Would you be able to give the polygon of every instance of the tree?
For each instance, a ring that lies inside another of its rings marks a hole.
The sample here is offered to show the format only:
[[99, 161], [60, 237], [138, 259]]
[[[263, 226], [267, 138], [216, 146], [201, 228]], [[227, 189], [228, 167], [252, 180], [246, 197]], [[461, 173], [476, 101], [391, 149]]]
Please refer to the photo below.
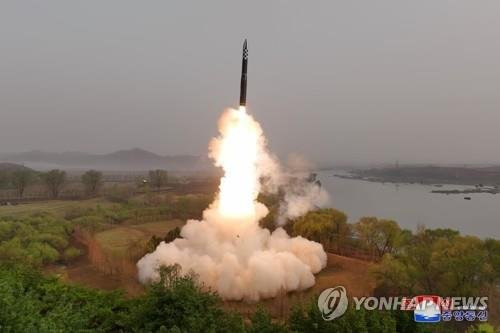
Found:
[[417, 234], [413, 235], [411, 239], [400, 246], [399, 251], [385, 255], [374, 271], [377, 281], [377, 294], [431, 294], [471, 296], [485, 294], [494, 289], [498, 282], [499, 274], [496, 270], [498, 266], [498, 255], [493, 254], [499, 245], [498, 241], [487, 240], [483, 241], [476, 237], [455, 235], [451, 231], [429, 232], [421, 229]]
[[0, 189], [6, 188], [9, 183], [9, 178], [10, 178], [6, 171], [4, 171], [0, 170]]
[[353, 226], [362, 245], [373, 254], [374, 254], [380, 258], [387, 253], [393, 253], [404, 238], [404, 234], [397, 223], [392, 220], [380, 219], [380, 220], [375, 217], [363, 217]]
[[490, 324], [486, 323], [482, 323], [477, 325], [471, 326], [466, 330], [466, 333], [495, 333], [495, 327], [494, 327]]
[[18, 169], [20, 170], [15, 170], [12, 174], [11, 179], [12, 183], [16, 189], [20, 198], [22, 198], [26, 188], [32, 183], [33, 183], [35, 178], [34, 175], [33, 171], [32, 171], [28, 169]]
[[179, 265], [160, 267], [158, 271], [160, 279], [149, 287], [146, 294], [137, 299], [129, 320], [128, 325], [132, 331], [143, 332], [156, 332], [164, 327], [173, 331], [182, 332], [244, 332], [244, 324], [241, 317], [225, 313], [220, 305], [220, 300], [217, 294], [209, 291], [205, 292], [196, 283], [192, 276], [181, 276]]
[[[300, 304], [293, 309], [288, 320], [289, 327], [289, 331], [294, 332], [387, 332], [396, 332], [397, 322], [393, 316], [395, 311], [367, 311], [362, 307], [357, 311], [353, 306], [349, 306], [346, 311], [342, 316], [330, 321], [324, 320], [321, 313], [318, 309], [316, 299], [311, 299], [310, 302]], [[407, 330], [403, 332], [415, 332], [412, 330]]]
[[[162, 279], [147, 289], [146, 293], [133, 299], [126, 297], [121, 292], [108, 292], [66, 284], [53, 277], [46, 277], [39, 271], [28, 267], [9, 265], [2, 262], [0, 266], [0, 323], [2, 332], [229, 332], [234, 333], [245, 332], [245, 325], [242, 317], [236, 314], [225, 312], [217, 295], [211, 292], [205, 292], [189, 277], [180, 277], [172, 270], [163, 270], [160, 275]], [[163, 275], [167, 275], [166, 280]]]
[[61, 189], [64, 184], [66, 180], [66, 172], [61, 170], [56, 169], [43, 173], [42, 177], [50, 193], [53, 198], [57, 198], [59, 196]]
[[104, 292], [61, 283], [59, 279], [55, 278], [44, 277], [42, 273], [37, 270], [21, 266], [16, 266], [1, 264], [0, 269], [0, 278], [2, 282], [0, 290], [0, 322], [2, 332], [124, 332], [123, 318], [128, 315], [130, 303], [119, 293]]
[[258, 307], [257, 311], [252, 315], [251, 320], [251, 326], [247, 330], [248, 333], [278, 333], [283, 332], [283, 333], [287, 332], [286, 327], [279, 323], [272, 322], [272, 318], [268, 312], [262, 307]]
[[487, 259], [491, 264], [492, 270], [490, 276], [490, 285], [500, 285], [500, 240], [492, 239], [487, 239], [484, 241], [485, 249], [487, 252]]
[[168, 172], [164, 170], [158, 169], [154, 170], [149, 171], [149, 180], [152, 186], [156, 187], [158, 189], [166, 185], [168, 181]]
[[309, 239], [322, 243], [327, 248], [332, 247], [332, 246], [338, 250], [343, 246], [350, 235], [350, 229], [347, 223], [347, 217], [343, 212], [333, 209], [322, 209], [320, 210], [312, 211], [294, 221], [293, 228], [293, 234], [302, 236]]
[[36, 266], [49, 263], [53, 263], [59, 259], [64, 251], [68, 248], [70, 239], [73, 229], [70, 222], [62, 219], [57, 219], [48, 215], [41, 215], [18, 218], [0, 217], [0, 262], [5, 263], [9, 262], [19, 264], [24, 264]]
[[89, 170], [82, 175], [81, 179], [83, 184], [84, 184], [85, 190], [88, 195], [96, 195], [100, 188], [102, 184], [102, 173], [98, 171], [94, 170]]
[[440, 278], [436, 282], [436, 288], [443, 294], [448, 295], [475, 296], [483, 291], [481, 287], [486, 285], [489, 280], [493, 268], [488, 259], [488, 253], [483, 241], [478, 238], [471, 236], [464, 236], [451, 239], [441, 238], [434, 243], [431, 261], [431, 266]]

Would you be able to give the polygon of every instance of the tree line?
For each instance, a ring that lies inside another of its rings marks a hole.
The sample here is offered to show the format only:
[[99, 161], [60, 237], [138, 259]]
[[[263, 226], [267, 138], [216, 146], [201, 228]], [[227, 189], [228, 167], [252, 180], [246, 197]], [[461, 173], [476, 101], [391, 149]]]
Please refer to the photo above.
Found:
[[[45, 172], [39, 172], [26, 168], [21, 168], [11, 171], [0, 171], [0, 189], [15, 189], [19, 200], [24, 197], [28, 188], [35, 184], [39, 184], [43, 185], [50, 197], [56, 200], [60, 195], [62, 190], [67, 183], [68, 179], [66, 171], [55, 169]], [[98, 195], [104, 181], [102, 172], [95, 170], [89, 170], [80, 177], [81, 183], [87, 196], [93, 196]], [[142, 185], [147, 185], [159, 189], [167, 185], [168, 181], [168, 172], [164, 170], [159, 169], [149, 171], [148, 178], [143, 180]]]

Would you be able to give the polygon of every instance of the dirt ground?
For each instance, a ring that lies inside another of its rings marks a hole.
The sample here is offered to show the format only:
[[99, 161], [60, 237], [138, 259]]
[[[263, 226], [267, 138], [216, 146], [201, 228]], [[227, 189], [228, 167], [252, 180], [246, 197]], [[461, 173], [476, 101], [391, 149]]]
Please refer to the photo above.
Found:
[[[98, 233], [92, 236], [93, 250], [98, 252], [98, 261], [94, 255], [83, 256], [76, 261], [66, 266], [56, 265], [47, 268], [46, 272], [60, 277], [64, 281], [68, 283], [82, 285], [98, 289], [109, 290], [120, 290], [130, 297], [142, 294], [145, 289], [137, 280], [136, 260], [126, 256], [130, 252], [131, 244], [148, 240], [152, 235], [163, 236], [170, 230], [184, 223], [179, 220], [171, 220], [141, 224], [122, 225]], [[250, 316], [255, 310], [257, 304], [266, 307], [275, 318], [284, 318], [289, 314], [291, 307], [298, 303], [308, 302], [312, 297], [321, 293], [324, 289], [340, 285], [345, 287], [350, 296], [367, 296], [372, 295], [375, 284], [372, 276], [367, 273], [372, 265], [370, 262], [329, 253], [327, 265], [316, 277], [316, 284], [310, 289], [299, 292], [283, 293], [277, 297], [256, 303], [228, 301], [223, 303], [225, 308]]]
[[[299, 292], [285, 293], [275, 298], [262, 301], [257, 303], [229, 301], [224, 303], [225, 308], [239, 312], [246, 316], [250, 316], [254, 312], [257, 305], [261, 305], [267, 308], [274, 317], [281, 318], [288, 316], [290, 310], [295, 304], [307, 302], [324, 289], [340, 285], [345, 287], [350, 296], [365, 296], [373, 294], [374, 281], [368, 271], [372, 264], [368, 262], [341, 256], [329, 253], [327, 267], [316, 276], [316, 284], [308, 290]], [[128, 296], [137, 296], [144, 292], [144, 287], [137, 281], [136, 274], [107, 274], [96, 268], [85, 256], [68, 266], [53, 266], [46, 269], [46, 273], [58, 275], [63, 281], [68, 283], [82, 285], [98, 289], [123, 291]]]
[[135, 277], [112, 274], [107, 274], [103, 272], [90, 262], [88, 258], [83, 255], [78, 261], [66, 266], [58, 266], [54, 265], [46, 268], [45, 271], [48, 274], [58, 276], [63, 282], [71, 284], [109, 291], [114, 291], [116, 290], [124, 292], [127, 296], [135, 296], [144, 292], [144, 288]]
[[298, 304], [304, 304], [310, 301], [320, 294], [324, 289], [337, 286], [344, 286], [349, 296], [372, 296], [375, 285], [372, 275], [367, 272], [373, 264], [369, 262], [342, 256], [330, 253], [328, 253], [328, 260], [327, 265], [321, 272], [316, 275], [316, 282], [314, 286], [308, 290], [297, 292], [284, 293], [275, 298], [261, 301], [256, 303], [248, 302], [240, 302], [232, 301], [224, 302], [224, 306], [229, 309], [236, 311], [248, 317], [255, 311], [256, 306], [264, 306], [271, 314], [275, 318], [286, 318], [289, 314], [292, 307]]

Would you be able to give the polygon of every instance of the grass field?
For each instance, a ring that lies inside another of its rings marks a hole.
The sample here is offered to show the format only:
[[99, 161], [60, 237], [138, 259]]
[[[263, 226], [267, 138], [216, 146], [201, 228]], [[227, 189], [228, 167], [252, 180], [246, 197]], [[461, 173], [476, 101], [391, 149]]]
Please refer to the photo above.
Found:
[[104, 208], [116, 205], [102, 198], [91, 199], [74, 201], [70, 200], [60, 200], [42, 201], [30, 203], [25, 203], [12, 206], [0, 206], [0, 217], [5, 216], [10, 216], [19, 217], [31, 215], [38, 212], [44, 212], [53, 214], [53, 215], [62, 217], [67, 210], [73, 207], [88, 208], [94, 208], [98, 205]]
[[144, 288], [138, 281], [135, 266], [136, 261], [129, 257], [129, 249], [136, 244], [143, 244], [149, 240], [153, 235], [160, 237], [164, 237], [168, 231], [178, 226], [182, 226], [185, 222], [178, 220], [168, 220], [141, 224], [119, 225], [107, 230], [99, 232], [94, 236], [101, 247], [103, 254], [106, 258], [107, 267], [101, 267], [91, 262], [87, 256], [82, 256], [76, 261], [66, 266], [54, 265], [45, 268], [45, 272], [49, 274], [58, 276], [64, 281], [70, 283], [88, 286], [94, 288], [109, 290], [123, 290], [129, 295], [137, 295], [143, 292]]
[[156, 235], [157, 236], [163, 236], [171, 230], [177, 227], [180, 227], [184, 225], [184, 221], [178, 220], [171, 220], [167, 221], [153, 222], [136, 225], [131, 226], [131, 227], [149, 235], [150, 236]]
[[95, 237], [102, 247], [104, 251], [115, 256], [124, 256], [131, 245], [137, 242], [147, 241], [154, 235], [160, 237], [164, 237], [168, 231], [184, 224], [184, 222], [179, 220], [169, 220], [167, 221], [163, 221], [140, 224], [128, 225], [123, 225], [97, 233]]

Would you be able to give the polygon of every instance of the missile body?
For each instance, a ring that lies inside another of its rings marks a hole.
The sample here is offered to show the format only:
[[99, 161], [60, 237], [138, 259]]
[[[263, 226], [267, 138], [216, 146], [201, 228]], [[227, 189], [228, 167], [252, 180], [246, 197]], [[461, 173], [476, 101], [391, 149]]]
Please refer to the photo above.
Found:
[[248, 56], [247, 41], [246, 38], [243, 45], [242, 64], [242, 72], [241, 76], [240, 93], [240, 106], [246, 106], [246, 101], [247, 79], [247, 72]]

